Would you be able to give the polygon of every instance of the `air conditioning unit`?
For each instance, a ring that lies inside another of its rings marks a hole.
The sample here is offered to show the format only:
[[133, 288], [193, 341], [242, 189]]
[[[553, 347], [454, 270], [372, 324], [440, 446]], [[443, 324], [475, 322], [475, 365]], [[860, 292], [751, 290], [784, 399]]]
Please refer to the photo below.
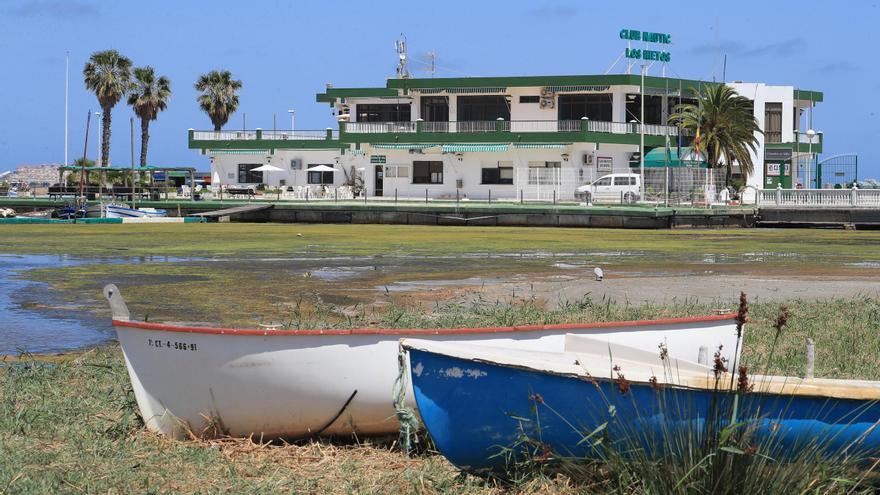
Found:
[[293, 170], [301, 170], [302, 168], [302, 161], [299, 159], [291, 159], [290, 162], [290, 169]]
[[541, 96], [545, 96], [552, 95], [553, 93], [550, 89], [546, 87], [542, 87], [540, 91]]
[[590, 167], [593, 165], [594, 161], [594, 157], [593, 153], [585, 153], [583, 156], [583, 165], [586, 166]]
[[555, 102], [553, 96], [548, 96], [550, 97], [542, 97], [540, 101], [540, 108], [545, 109], [553, 109], [555, 106]]
[[463, 179], [457, 179], [456, 182], [456, 188], [458, 189], [462, 189], [463, 187]]

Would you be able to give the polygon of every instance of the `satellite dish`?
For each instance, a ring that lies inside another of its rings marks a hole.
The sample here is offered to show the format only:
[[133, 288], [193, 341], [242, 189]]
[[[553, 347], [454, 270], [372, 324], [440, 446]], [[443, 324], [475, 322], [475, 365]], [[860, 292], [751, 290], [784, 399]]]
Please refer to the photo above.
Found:
[[602, 281], [604, 277], [604, 273], [602, 269], [599, 267], [595, 267], [594, 270], [595, 277], [596, 281]]

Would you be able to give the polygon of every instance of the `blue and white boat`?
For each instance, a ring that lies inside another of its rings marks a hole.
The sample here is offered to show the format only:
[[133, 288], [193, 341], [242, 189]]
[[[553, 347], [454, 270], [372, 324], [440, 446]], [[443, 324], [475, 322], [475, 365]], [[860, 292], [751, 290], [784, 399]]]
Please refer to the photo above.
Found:
[[158, 218], [167, 216], [167, 211], [162, 209], [148, 208], [139, 208], [135, 209], [123, 204], [113, 203], [101, 203], [89, 206], [86, 210], [86, 216], [89, 218]]
[[749, 440], [769, 450], [760, 454], [782, 459], [792, 456], [810, 443], [828, 453], [840, 452], [877, 457], [880, 452], [880, 382], [752, 376], [750, 384], [740, 383], [725, 372], [716, 377], [715, 368], [622, 346], [614, 346], [588, 337], [568, 335], [563, 352], [539, 352], [456, 343], [403, 339], [401, 345], [410, 360], [410, 375], [420, 417], [439, 451], [458, 468], [475, 474], [504, 470], [512, 463], [527, 459], [602, 458], [612, 449], [623, 455], [632, 455], [633, 445], [641, 445], [646, 458], [660, 457], [666, 449], [675, 449], [675, 430], [693, 436], [705, 431], [706, 422], [731, 416], [717, 414], [717, 407], [730, 411], [735, 399], [738, 420], [749, 433]]

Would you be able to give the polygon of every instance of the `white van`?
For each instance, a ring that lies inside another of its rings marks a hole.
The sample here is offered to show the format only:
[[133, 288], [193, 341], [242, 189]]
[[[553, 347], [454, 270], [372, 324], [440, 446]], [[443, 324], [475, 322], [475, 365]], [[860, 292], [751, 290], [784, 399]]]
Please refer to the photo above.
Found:
[[586, 203], [601, 202], [633, 203], [639, 200], [640, 180], [639, 174], [610, 174], [602, 177], [589, 184], [582, 185], [575, 190], [575, 198]]

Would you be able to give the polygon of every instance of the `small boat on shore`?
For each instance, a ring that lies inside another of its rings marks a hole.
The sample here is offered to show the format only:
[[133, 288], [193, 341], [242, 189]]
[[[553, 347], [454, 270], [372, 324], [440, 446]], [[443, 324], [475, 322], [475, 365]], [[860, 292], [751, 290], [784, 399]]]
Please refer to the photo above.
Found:
[[459, 469], [478, 474], [506, 471], [513, 463], [529, 460], [601, 458], [613, 450], [619, 455], [632, 455], [636, 449], [644, 449], [644, 459], [658, 458], [665, 451], [694, 448], [707, 424], [729, 425], [732, 416], [741, 424], [740, 432], [749, 431], [751, 444], [761, 448], [761, 455], [777, 459], [791, 459], [807, 447], [828, 456], [845, 451], [849, 456], [877, 456], [880, 452], [880, 382], [765, 376], [732, 379], [728, 373], [716, 373], [716, 368], [623, 346], [615, 346], [582, 336], [569, 336], [562, 352], [528, 352], [502, 347], [407, 339], [400, 342], [411, 363], [410, 374], [420, 417], [439, 451]]
[[104, 288], [139, 408], [149, 430], [176, 437], [213, 428], [232, 436], [300, 438], [321, 435], [371, 435], [395, 433], [398, 428], [391, 392], [398, 373], [399, 339], [406, 337], [456, 342], [466, 346], [488, 344], [534, 352], [562, 348], [567, 334], [587, 335], [606, 343], [625, 344], [656, 353], [659, 343], [678, 350], [680, 356], [695, 360], [703, 348], [715, 349], [722, 345], [726, 357], [732, 359], [736, 351], [736, 323], [734, 314], [643, 321], [480, 328], [421, 329], [381, 329], [373, 328], [322, 330], [232, 329], [133, 321], [118, 288], [111, 284]]
[[124, 204], [110, 203], [98, 203], [100, 204], [91, 205], [86, 208], [86, 217], [91, 218], [158, 218], [167, 216], [167, 211], [162, 209], [148, 208], [132, 208]]

